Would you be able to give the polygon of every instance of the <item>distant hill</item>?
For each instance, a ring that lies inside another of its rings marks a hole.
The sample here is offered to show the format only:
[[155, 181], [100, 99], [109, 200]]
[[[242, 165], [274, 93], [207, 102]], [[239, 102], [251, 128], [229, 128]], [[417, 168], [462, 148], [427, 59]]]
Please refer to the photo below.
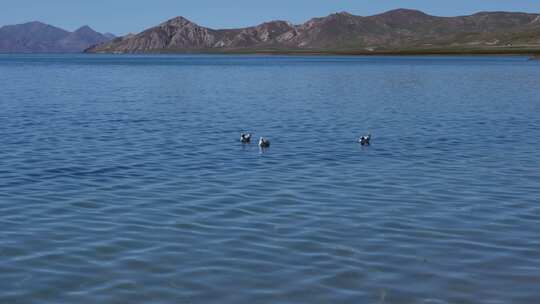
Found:
[[60, 28], [39, 22], [31, 22], [23, 24], [2, 26], [0, 29], [0, 53], [27, 53], [60, 52], [81, 52], [91, 46], [109, 41], [115, 38], [108, 35], [101, 34], [95, 31], [88, 26], [84, 26], [73, 32], [66, 31]]
[[195, 52], [200, 51], [230, 52], [255, 51], [342, 51], [377, 52], [406, 50], [469, 49], [489, 49], [526, 47], [540, 49], [540, 14], [501, 12], [481, 12], [470, 16], [448, 17], [432, 16], [416, 10], [398, 9], [377, 15], [364, 17], [350, 14], [345, 12], [333, 14], [322, 18], [314, 18], [303, 24], [295, 25], [285, 21], [273, 21], [249, 28], [218, 30], [200, 26], [182, 17], [175, 18], [137, 34], [123, 37], [89, 48], [86, 52], [99, 53]]

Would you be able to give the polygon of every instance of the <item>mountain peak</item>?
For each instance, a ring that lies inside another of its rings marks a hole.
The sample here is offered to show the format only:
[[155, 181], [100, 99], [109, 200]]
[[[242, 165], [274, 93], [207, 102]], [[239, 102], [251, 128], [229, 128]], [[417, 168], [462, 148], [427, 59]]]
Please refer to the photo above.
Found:
[[97, 33], [97, 32], [87, 25], [85, 25], [81, 27], [74, 32], [76, 33]]
[[29, 22], [21, 24], [21, 25], [25, 25], [40, 26], [46, 26], [48, 25], [44, 23], [39, 21], [33, 21]]
[[51, 25], [38, 21], [33, 21], [25, 23], [12, 25], [7, 25], [2, 27], [3, 31], [10, 32], [13, 37], [29, 37], [35, 35], [42, 35], [46, 36], [50, 38], [54, 37], [54, 39], [59, 38], [65, 36], [69, 34], [69, 32]]
[[92, 28], [87, 25], [84, 25], [82, 26], [78, 29], [75, 31], [88, 30], [93, 30]]
[[381, 14], [382, 15], [388, 15], [392, 16], [393, 15], [415, 17], [421, 17], [430, 16], [425, 13], [419, 10], [401, 8], [397, 9], [391, 10]]
[[0, 52], [80, 52], [92, 45], [109, 41], [110, 39], [96, 32], [86, 25], [72, 32], [38, 21], [33, 21], [27, 23], [2, 27], [0, 34]]
[[346, 11], [341, 11], [343, 12], [338, 12], [333, 15], [344, 16], [349, 17], [353, 16], [352, 14]]
[[161, 24], [163, 27], [163, 25], [176, 26], [184, 26], [194, 24], [193, 22], [182, 16], [179, 16], [172, 18]]
[[38, 29], [42, 29], [50, 27], [52, 27], [51, 25], [38, 21], [33, 21], [25, 23], [17, 25], [14, 26], [18, 26], [30, 28], [35, 30]]

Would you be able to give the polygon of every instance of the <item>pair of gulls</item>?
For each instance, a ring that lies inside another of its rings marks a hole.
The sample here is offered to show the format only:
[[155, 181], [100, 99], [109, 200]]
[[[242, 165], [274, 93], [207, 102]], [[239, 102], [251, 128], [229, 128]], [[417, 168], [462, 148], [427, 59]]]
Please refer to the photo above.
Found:
[[[371, 137], [371, 133], [368, 134], [363, 136], [361, 136], [358, 140], [358, 142], [363, 146], [371, 145], [370, 144]], [[258, 144], [260, 148], [266, 148], [270, 146], [270, 141], [264, 138], [265, 137], [260, 137]], [[253, 136], [249, 133], [242, 133], [240, 139], [241, 143], [250, 143], [251, 141], [251, 136]]]
[[[258, 144], [260, 148], [268, 148], [270, 145], [270, 141], [264, 138], [265, 137], [260, 137]], [[241, 136], [240, 141], [243, 143], [250, 143], [252, 135], [249, 133], [242, 133]]]

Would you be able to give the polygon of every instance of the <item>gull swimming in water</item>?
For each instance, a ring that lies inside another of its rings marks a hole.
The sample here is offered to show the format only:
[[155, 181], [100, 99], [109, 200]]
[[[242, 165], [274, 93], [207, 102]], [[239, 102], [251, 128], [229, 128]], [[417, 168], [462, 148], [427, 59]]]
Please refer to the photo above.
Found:
[[268, 148], [270, 145], [270, 141], [266, 139], [263, 137], [262, 136], [259, 140], [259, 147], [264, 148]]
[[371, 133], [370, 133], [367, 135], [361, 136], [359, 140], [357, 141], [363, 146], [370, 145], [370, 141], [372, 136], [371, 137]]
[[240, 141], [243, 143], [250, 143], [251, 139], [251, 134], [249, 133], [242, 133], [241, 136]]

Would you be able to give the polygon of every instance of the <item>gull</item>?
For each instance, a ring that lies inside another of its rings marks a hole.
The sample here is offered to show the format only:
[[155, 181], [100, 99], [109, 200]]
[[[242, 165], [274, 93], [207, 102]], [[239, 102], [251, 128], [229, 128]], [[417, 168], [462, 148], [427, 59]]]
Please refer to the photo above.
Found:
[[241, 136], [240, 141], [243, 143], [250, 143], [251, 139], [251, 134], [249, 133], [242, 133]]
[[367, 135], [361, 136], [359, 140], [357, 141], [363, 146], [370, 145], [370, 141], [372, 136], [371, 137], [371, 133], [370, 133]]
[[270, 141], [266, 139], [263, 137], [262, 136], [259, 140], [259, 144], [258, 142], [259, 147], [264, 148], [268, 148], [270, 145]]

